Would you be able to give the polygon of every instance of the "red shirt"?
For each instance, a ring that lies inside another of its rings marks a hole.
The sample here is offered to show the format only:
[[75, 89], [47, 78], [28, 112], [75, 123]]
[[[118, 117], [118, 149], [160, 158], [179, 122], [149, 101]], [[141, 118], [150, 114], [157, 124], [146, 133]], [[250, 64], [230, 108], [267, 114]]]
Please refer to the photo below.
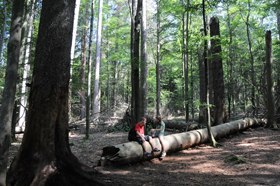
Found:
[[[141, 126], [140, 122], [136, 124], [135, 127], [135, 131], [137, 131], [141, 134], [144, 135], [144, 126], [145, 125]], [[138, 136], [140, 135], [135, 135]]]

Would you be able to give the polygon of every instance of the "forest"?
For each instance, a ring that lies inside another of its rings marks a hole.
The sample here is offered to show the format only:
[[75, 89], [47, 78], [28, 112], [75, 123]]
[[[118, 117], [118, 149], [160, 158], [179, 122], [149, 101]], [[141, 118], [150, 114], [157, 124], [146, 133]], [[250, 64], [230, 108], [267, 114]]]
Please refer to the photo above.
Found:
[[[0, 0], [0, 7], [0, 185], [110, 185], [110, 175], [99, 175], [98, 170], [88, 166], [93, 160], [83, 159], [87, 162], [81, 163], [80, 155], [71, 152], [77, 147], [73, 143], [91, 144], [96, 137], [122, 134], [111, 144], [105, 140], [91, 150], [101, 156], [99, 149], [104, 147], [103, 156], [109, 148], [103, 145], [125, 144], [127, 132], [143, 117], [147, 118], [146, 133], [154, 126], [154, 116], [161, 116], [169, 129], [165, 138], [170, 146], [168, 155], [172, 152], [192, 148], [196, 143], [186, 145], [185, 140], [178, 149], [171, 146], [178, 143], [178, 139], [173, 140], [173, 134], [180, 132], [187, 132], [189, 125], [199, 130], [200, 135], [208, 136], [209, 146], [219, 146], [231, 135], [244, 129], [246, 135], [251, 135], [250, 130], [256, 130], [258, 137], [263, 135], [259, 129], [251, 129], [255, 124], [261, 125], [266, 134], [271, 136], [270, 144], [280, 140], [279, 132], [280, 123], [280, 55], [279, 51], [280, 27], [280, 2], [272, 0], [139, 0], [42, 0]], [[10, 161], [9, 149], [13, 152], [13, 143], [20, 144]], [[162, 162], [154, 159], [143, 164], [150, 167], [153, 163], [159, 166]], [[127, 161], [137, 162], [137, 158], [124, 157], [121, 164]], [[235, 126], [239, 128], [228, 132], [222, 126]], [[209, 185], [225, 184], [222, 177]], [[79, 131], [79, 143], [71, 135]], [[214, 153], [206, 145], [203, 153]], [[279, 154], [279, 148], [275, 146], [272, 154]], [[122, 177], [113, 178], [120, 186]], [[196, 183], [186, 183], [207, 185], [201, 179]], [[280, 179], [269, 183], [280, 184]], [[277, 160], [268, 164], [280, 164]], [[132, 149], [140, 147], [132, 144]], [[272, 175], [279, 173], [277, 168]], [[179, 123], [179, 129], [173, 123]], [[163, 170], [168, 168], [156, 167]], [[168, 184], [163, 181], [161, 185]], [[135, 169], [140, 169], [138, 164]]]

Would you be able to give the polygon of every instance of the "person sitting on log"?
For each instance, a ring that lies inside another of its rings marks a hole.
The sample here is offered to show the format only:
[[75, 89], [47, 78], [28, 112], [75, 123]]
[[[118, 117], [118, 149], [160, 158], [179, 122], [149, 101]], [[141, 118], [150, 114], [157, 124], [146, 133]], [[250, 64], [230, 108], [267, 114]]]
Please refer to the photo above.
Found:
[[144, 150], [145, 156], [149, 157], [153, 156], [151, 154], [146, 151], [146, 146], [145, 141], [148, 141], [152, 147], [152, 152], [156, 152], [160, 151], [159, 149], [155, 148], [154, 149], [154, 144], [151, 137], [149, 136], [145, 136], [144, 133], [144, 126], [146, 122], [146, 118], [144, 117], [142, 117], [140, 121], [140, 122], [135, 125], [136, 137], [136, 141], [140, 144], [141, 144]]
[[162, 155], [160, 156], [164, 157], [166, 156], [165, 147], [163, 142], [163, 138], [165, 129], [165, 124], [160, 116], [158, 116], [156, 117], [157, 123], [156, 129], [151, 129], [151, 132], [156, 132], [155, 135], [155, 137], [158, 137], [160, 142], [162, 146]]

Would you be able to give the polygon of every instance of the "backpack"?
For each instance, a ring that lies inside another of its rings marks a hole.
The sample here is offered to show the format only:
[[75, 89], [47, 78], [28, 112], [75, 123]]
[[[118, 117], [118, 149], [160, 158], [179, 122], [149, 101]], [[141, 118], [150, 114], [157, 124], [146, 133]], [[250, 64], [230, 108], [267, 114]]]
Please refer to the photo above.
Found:
[[136, 135], [135, 126], [131, 128], [128, 134], [128, 140], [131, 141], [136, 141]]

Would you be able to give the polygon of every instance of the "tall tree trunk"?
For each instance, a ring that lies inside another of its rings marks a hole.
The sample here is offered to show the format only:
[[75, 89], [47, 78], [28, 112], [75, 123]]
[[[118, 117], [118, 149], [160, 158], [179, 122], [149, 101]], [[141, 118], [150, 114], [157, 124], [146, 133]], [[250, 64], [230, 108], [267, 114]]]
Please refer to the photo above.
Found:
[[88, 55], [88, 80], [87, 84], [88, 86], [87, 91], [86, 108], [86, 138], [90, 137], [89, 136], [90, 118], [90, 114], [91, 92], [91, 81], [92, 63], [92, 55], [91, 53], [92, 49], [93, 31], [94, 12], [94, 10], [95, 0], [92, 0], [91, 5], [91, 13], [90, 30], [89, 42]]
[[278, 128], [276, 124], [275, 111], [274, 93], [273, 78], [273, 70], [272, 72], [273, 66], [272, 45], [271, 35], [271, 31], [267, 31], [265, 36], [266, 44], [266, 60], [267, 72], [267, 102], [268, 108], [267, 123], [267, 127], [274, 128]]
[[131, 11], [130, 9], [131, 21], [131, 41], [130, 45], [131, 55], [131, 89], [132, 87], [131, 96], [131, 121], [130, 126], [135, 125], [136, 121], [134, 113], [135, 105], [135, 87], [134, 80], [135, 76], [134, 71], [135, 66], [134, 61], [135, 51], [134, 47], [135, 37], [134, 29], [135, 31], [135, 20], [137, 5], [137, 0], [132, 0]]
[[89, 21], [88, 18], [88, 10], [87, 6], [84, 10], [84, 18], [83, 22], [84, 26], [82, 31], [81, 52], [81, 61], [80, 74], [80, 78], [82, 85], [80, 91], [80, 119], [83, 119], [85, 116], [85, 93], [84, 86], [86, 82], [85, 75], [86, 77], [86, 62], [87, 50], [88, 36], [87, 38], [88, 32], [88, 28], [87, 26]]
[[147, 80], [146, 82], [147, 76], [147, 50], [146, 41], [147, 37], [146, 24], [147, 20], [146, 15], [146, 1], [148, 0], [142, 0], [142, 13], [141, 32], [141, 84], [140, 89], [141, 93], [140, 102], [140, 115], [141, 117], [145, 117], [146, 115], [146, 106], [147, 88]]
[[18, 64], [19, 60], [20, 46], [21, 36], [22, 20], [24, 5], [24, 0], [14, 0], [13, 5], [11, 22], [10, 31], [10, 37], [8, 45], [7, 68], [6, 66], [5, 82], [3, 94], [2, 104], [0, 112], [0, 157], [1, 161], [0, 166], [0, 186], [6, 186], [6, 174], [8, 162], [8, 157], [11, 134], [11, 126], [13, 110], [16, 90]]
[[76, 35], [78, 22], [79, 14], [80, 4], [80, 0], [76, 0], [75, 9], [74, 17], [73, 28], [72, 38], [71, 51], [71, 61], [70, 70], [70, 74], [69, 95], [69, 100], [68, 104], [69, 110], [69, 122], [72, 122], [72, 109], [71, 104], [72, 92], [71, 88], [72, 80], [72, 70], [73, 62], [75, 57]]
[[[199, 115], [199, 123], [205, 123], [206, 121], [206, 110], [204, 105], [202, 104], [206, 104], [206, 93], [205, 88], [206, 84], [205, 71], [206, 70], [205, 68], [204, 51], [203, 53], [204, 48], [202, 48], [202, 44], [200, 41], [198, 49], [198, 53], [199, 71], [199, 89], [200, 95], [199, 93], [200, 98]], [[203, 32], [205, 31], [203, 30], [202, 30]], [[204, 33], [201, 34], [204, 35]]]
[[[210, 75], [209, 60], [207, 60], [207, 55], [206, 57], [207, 49], [207, 40], [205, 37], [204, 50], [204, 55], [205, 69], [206, 87], [206, 96], [207, 114], [207, 129], [209, 137], [211, 142], [214, 147], [218, 144], [217, 143], [211, 131], [211, 122], [209, 102], [209, 87], [210, 81], [209, 83]], [[203, 8], [203, 17], [204, 31], [204, 35], [207, 36], [207, 32], [205, 14], [205, 0], [203, 0], [202, 4]]]
[[211, 48], [212, 60], [211, 58], [212, 64], [212, 73], [214, 81], [213, 83], [214, 93], [214, 120], [213, 125], [218, 125], [227, 122], [225, 103], [224, 85], [223, 70], [223, 65], [222, 61], [221, 54], [220, 33], [219, 21], [217, 17], [212, 17], [210, 21], [210, 30], [211, 44]]
[[101, 185], [102, 183], [94, 179], [92, 172], [93, 170], [85, 165], [80, 164], [77, 158], [72, 154], [69, 146], [68, 125], [68, 102], [70, 71], [70, 65], [71, 61], [70, 57], [75, 1], [69, 0], [43, 0], [38, 37], [36, 48], [33, 73], [33, 77], [29, 99], [29, 109], [27, 115], [27, 123], [25, 132], [20, 149], [11, 166], [7, 175], [7, 185], [28, 185], [33, 186], [56, 185]]
[[230, 38], [229, 45], [229, 69], [230, 67], [228, 74], [228, 118], [230, 121], [231, 117], [231, 102], [233, 106], [234, 95], [233, 90], [234, 92], [233, 85], [233, 77], [232, 79], [233, 71], [233, 67], [232, 60], [233, 56], [232, 51], [232, 38], [231, 21], [229, 11], [229, 4], [227, 1], [227, 6], [228, 24], [229, 34]]
[[99, 6], [98, 11], [99, 9], [98, 16], [98, 21], [97, 32], [96, 51], [96, 57], [95, 72], [94, 89], [93, 112], [93, 116], [94, 118], [98, 118], [99, 116], [100, 107], [99, 106], [99, 79], [100, 73], [101, 55], [101, 40], [102, 22], [102, 16], [103, 0], [99, 0]]
[[[277, 75], [276, 79], [277, 77], [277, 81], [276, 94], [279, 95], [280, 93], [280, 56], [279, 56], [276, 62]], [[278, 35], [280, 41], [280, 9], [278, 9], [276, 13], [277, 15], [277, 21]], [[280, 111], [280, 103], [279, 105], [280, 99], [277, 99], [276, 106], [277, 110], [279, 109]]]
[[134, 113], [134, 117], [136, 121], [140, 121], [140, 89], [139, 78], [140, 72], [139, 74], [140, 60], [140, 52], [139, 48], [140, 42], [141, 22], [142, 14], [142, 0], [138, 0], [137, 6], [137, 10], [135, 18], [134, 37], [134, 56], [133, 60], [134, 64], [134, 70], [133, 68], [134, 74], [134, 90], [135, 100], [135, 105], [134, 110], [132, 110]]
[[6, 0], [3, 0], [3, 4], [4, 14], [3, 12], [4, 16], [3, 21], [3, 26], [1, 34], [0, 47], [0, 63], [2, 63], [2, 51], [4, 43], [5, 35], [6, 29], [5, 31], [6, 27], [7, 13], [6, 4]]
[[157, 54], [156, 71], [156, 115], [159, 116], [160, 114], [160, 107], [161, 103], [160, 90], [161, 92], [160, 86], [161, 88], [160, 81], [160, 0], [157, 0]]
[[249, 25], [250, 9], [251, 9], [250, 0], [248, 0], [248, 13], [246, 21], [246, 26], [248, 42], [250, 55], [251, 67], [251, 77], [252, 83], [251, 96], [251, 100], [253, 108], [253, 115], [255, 115], [255, 108], [256, 110], [255, 103], [255, 90], [254, 86], [256, 86], [255, 74], [254, 65], [254, 59], [253, 54], [251, 41], [250, 34]]
[[25, 126], [27, 101], [27, 89], [26, 85], [27, 83], [27, 79], [29, 75], [30, 71], [30, 65], [29, 61], [30, 57], [30, 50], [31, 40], [33, 29], [33, 21], [35, 14], [35, 1], [33, 0], [31, 3], [30, 19], [27, 21], [29, 22], [27, 39], [26, 42], [27, 42], [25, 54], [24, 64], [23, 79], [22, 77], [21, 97], [19, 117], [19, 131], [22, 132], [25, 130]]
[[[186, 28], [186, 39], [185, 37], [183, 38], [184, 48], [184, 67], [185, 68], [184, 71], [185, 93], [185, 99], [184, 97], [185, 103], [185, 121], [188, 122], [189, 120], [189, 92], [188, 88], [189, 80], [188, 75], [189, 67], [188, 63], [189, 59], [188, 45], [189, 41], [189, 26], [188, 28], [189, 22], [189, 0], [187, 0], [187, 5], [186, 10], [187, 8]], [[185, 21], [185, 19], [183, 22], [183, 26]], [[184, 0], [183, 0], [183, 4], [184, 2]], [[183, 27], [185, 27], [184, 25]]]

